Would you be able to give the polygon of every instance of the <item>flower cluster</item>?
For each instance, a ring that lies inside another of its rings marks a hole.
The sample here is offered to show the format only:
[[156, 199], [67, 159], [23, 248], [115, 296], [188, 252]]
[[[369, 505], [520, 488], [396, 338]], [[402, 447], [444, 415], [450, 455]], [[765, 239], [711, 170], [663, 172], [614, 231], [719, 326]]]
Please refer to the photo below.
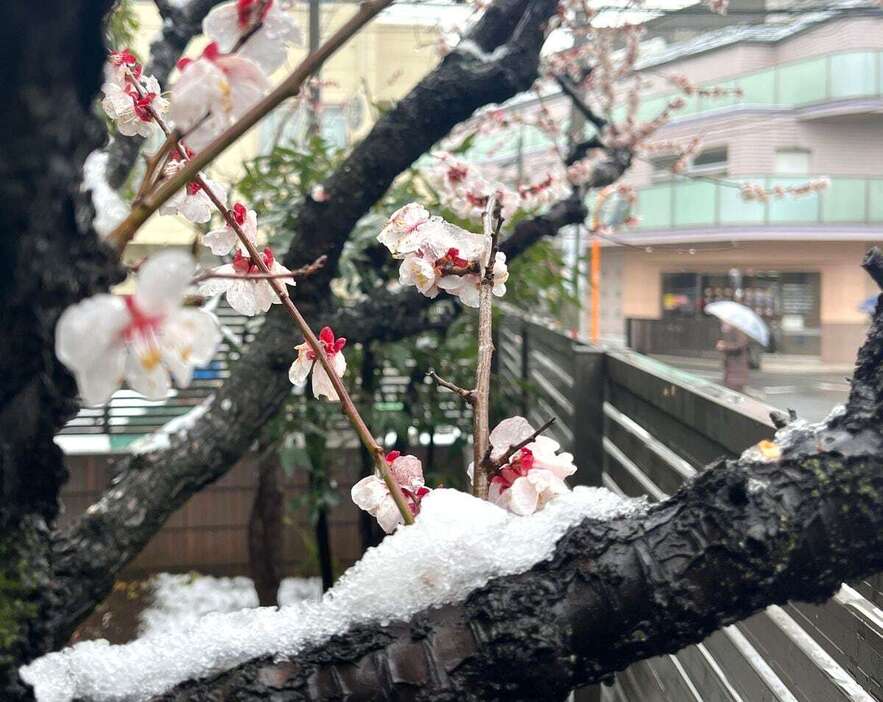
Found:
[[[296, 386], [304, 386], [308, 377], [312, 371], [312, 391], [316, 398], [325, 397], [330, 401], [339, 401], [339, 397], [324, 367], [318, 360], [317, 355], [308, 343], [306, 342], [294, 347], [298, 354], [289, 371], [289, 381]], [[327, 359], [338, 377], [342, 377], [346, 370], [346, 361], [342, 352], [346, 344], [346, 338], [342, 337], [336, 338], [332, 329], [326, 325], [320, 332], [318, 339]]]
[[300, 33], [290, 16], [272, 0], [237, 0], [217, 6], [203, 20], [203, 32], [211, 40], [197, 59], [183, 58], [177, 64], [180, 75], [172, 90], [170, 116], [179, 130], [186, 134], [188, 145], [198, 150], [203, 148], [247, 111], [266, 94], [270, 86], [267, 76], [284, 62], [288, 46], [299, 43]]
[[121, 135], [148, 137], [157, 129], [151, 111], [162, 116], [169, 108], [168, 100], [162, 97], [160, 85], [154, 76], [144, 76], [142, 68], [130, 50], [126, 49], [121, 51], [111, 53], [106, 70], [106, 80], [102, 87], [104, 96], [101, 105], [108, 117], [112, 119]]
[[[576, 472], [572, 454], [558, 452], [560, 445], [549, 437], [537, 436], [531, 442], [509, 455], [505, 463], [497, 469], [491, 478], [488, 497], [491, 502], [518, 515], [528, 515], [540, 510], [554, 497], [569, 490], [564, 479]], [[491, 433], [489, 439], [491, 450], [490, 457], [492, 462], [498, 462], [508, 455], [513, 448], [534, 435], [534, 429], [525, 418], [517, 416], [502, 421]], [[471, 463], [466, 474], [472, 479], [474, 467]]]
[[826, 177], [812, 178], [804, 183], [786, 186], [778, 185], [768, 188], [757, 182], [745, 182], [740, 185], [742, 200], [749, 201], [768, 202], [770, 198], [782, 199], [786, 196], [801, 197], [822, 192], [830, 187], [830, 179]]
[[[471, 233], [436, 216], [431, 216], [425, 208], [416, 203], [411, 203], [395, 211], [377, 239], [388, 248], [396, 258], [403, 259], [399, 271], [399, 280], [404, 285], [414, 285], [426, 297], [435, 298], [441, 289], [458, 297], [463, 304], [472, 307], [478, 307], [480, 277], [488, 263], [491, 242], [484, 236]], [[503, 252], [496, 252], [493, 264], [493, 293], [497, 296], [505, 295], [508, 273]]]
[[[375, 517], [385, 532], [391, 533], [403, 522], [403, 518], [385, 482], [375, 474], [359, 480], [351, 489], [351, 497], [355, 504]], [[416, 516], [420, 510], [420, 502], [431, 490], [425, 486], [422, 464], [419, 459], [411, 455], [402, 455], [397, 450], [386, 454], [386, 461], [392, 478], [401, 490], [412, 514]]]
[[200, 309], [180, 307], [190, 283], [195, 264], [189, 255], [179, 251], [163, 251], [150, 258], [140, 268], [137, 288], [134, 295], [128, 297], [106, 294], [96, 295], [66, 309], [59, 319], [56, 331], [56, 356], [74, 373], [83, 401], [90, 405], [104, 403], [118, 389], [124, 379], [132, 389], [155, 401], [164, 398], [171, 387], [170, 373], [180, 387], [187, 387], [192, 377], [193, 368], [207, 364], [216, 352], [221, 336], [217, 321], [211, 313]]

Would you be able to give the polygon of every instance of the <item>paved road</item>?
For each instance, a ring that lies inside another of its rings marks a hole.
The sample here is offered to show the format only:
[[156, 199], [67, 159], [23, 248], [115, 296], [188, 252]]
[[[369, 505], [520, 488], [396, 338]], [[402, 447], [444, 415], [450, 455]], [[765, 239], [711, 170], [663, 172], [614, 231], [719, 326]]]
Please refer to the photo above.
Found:
[[[790, 363], [786, 361], [770, 360], [766, 357], [760, 370], [751, 370], [746, 394], [784, 410], [794, 408], [799, 416], [811, 421], [822, 420], [835, 405], [845, 402], [850, 388], [846, 378], [850, 373], [849, 367], [827, 366], [817, 363]], [[722, 382], [722, 370], [719, 364], [713, 360], [667, 356], [656, 356], [659, 360], [717, 383]]]

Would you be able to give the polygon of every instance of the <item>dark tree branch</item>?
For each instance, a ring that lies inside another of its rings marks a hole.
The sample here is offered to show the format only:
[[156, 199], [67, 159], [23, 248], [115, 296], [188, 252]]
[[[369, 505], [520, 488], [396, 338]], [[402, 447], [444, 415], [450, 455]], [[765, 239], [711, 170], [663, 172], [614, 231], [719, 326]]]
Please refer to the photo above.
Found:
[[674, 652], [770, 605], [796, 600], [821, 603], [845, 581], [865, 577], [883, 569], [883, 436], [879, 419], [883, 410], [883, 374], [879, 363], [883, 350], [883, 313], [880, 309], [861, 351], [846, 414], [829, 420], [822, 430], [798, 429], [782, 444], [779, 461], [731, 460], [714, 465], [683, 486], [675, 495], [641, 514], [604, 521], [589, 518], [567, 532], [557, 545], [553, 558], [520, 575], [498, 578], [460, 603], [419, 613], [407, 622], [357, 627], [290, 660], [256, 659], [209, 679], [184, 683], [158, 699], [165, 701], [247, 700], [277, 697], [291, 700], [360, 699], [485, 700], [562, 700], [572, 688], [601, 681], [641, 659]]
[[[336, 272], [342, 248], [356, 222], [380, 198], [396, 176], [453, 127], [487, 102], [500, 102], [529, 87], [536, 76], [545, 23], [555, 10], [556, 1], [504, 0], [477, 23], [469, 38], [486, 50], [500, 49], [494, 61], [480, 60], [467, 53], [453, 52], [380, 120], [325, 185], [330, 201], [319, 203], [311, 200], [289, 217], [288, 228], [296, 233], [295, 243], [283, 260], [289, 269], [307, 265], [318, 255], [328, 255], [328, 265], [298, 288], [299, 307], [312, 326], [335, 315], [354, 323], [345, 327], [349, 339], [359, 339], [359, 329], [372, 332], [374, 339], [400, 338], [405, 331], [396, 328], [393, 319], [405, 319], [401, 309], [392, 317], [377, 317], [369, 323], [346, 310], [337, 311], [329, 301], [328, 284]], [[186, 435], [170, 437], [169, 448], [129, 456], [120, 461], [117, 482], [77, 523], [55, 536], [55, 586], [66, 607], [56, 615], [57, 638], [61, 641], [111, 589], [116, 573], [138, 553], [169, 516], [195, 492], [224, 474], [250, 447], [257, 429], [276, 413], [291, 389], [286, 370], [292, 361], [291, 348], [298, 340], [289, 320], [275, 309], [212, 402]], [[406, 302], [404, 309], [422, 309], [422, 301]], [[427, 309], [420, 317], [431, 322], [434, 313]], [[418, 330], [411, 320], [402, 327]]]

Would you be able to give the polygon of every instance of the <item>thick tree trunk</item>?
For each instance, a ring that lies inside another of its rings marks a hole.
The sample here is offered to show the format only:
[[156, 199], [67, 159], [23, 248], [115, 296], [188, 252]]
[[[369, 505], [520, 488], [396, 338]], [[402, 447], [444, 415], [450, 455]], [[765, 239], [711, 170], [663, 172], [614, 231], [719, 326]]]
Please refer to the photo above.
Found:
[[0, 120], [0, 209], [4, 229], [0, 237], [0, 316], [4, 345], [0, 360], [0, 700], [15, 699], [28, 694], [17, 678], [16, 665], [64, 642], [56, 627], [57, 605], [62, 593], [55, 592], [48, 525], [58, 512], [58, 490], [67, 476], [59, 448], [52, 442], [56, 429], [77, 410], [74, 382], [52, 354], [54, 325], [64, 307], [120, 278], [114, 257], [87, 231], [92, 214], [79, 191], [81, 165], [89, 151], [100, 144], [106, 133], [102, 124], [91, 112], [93, 97], [99, 87], [104, 54], [101, 32], [102, 17], [110, 1], [48, 0], [40, 3], [4, 3], [0, 35], [0, 85], [4, 86]]
[[[641, 659], [674, 652], [768, 606], [794, 600], [820, 602], [830, 597], [842, 582], [867, 576], [883, 568], [883, 307], [880, 303], [868, 338], [860, 352], [847, 411], [819, 427], [794, 426], [789, 436], [780, 440], [781, 458], [769, 461], [752, 454], [709, 467], [670, 498], [637, 516], [602, 521], [587, 519], [562, 537], [552, 558], [519, 575], [500, 578], [472, 594], [465, 602], [423, 612], [406, 621], [386, 626], [359, 626], [290, 660], [257, 659], [208, 680], [185, 682], [160, 700], [284, 700], [375, 699], [406, 700], [562, 700], [571, 689], [603, 680]], [[865, 264], [883, 286], [883, 258], [875, 249]]]
[[279, 467], [275, 447], [271, 446], [262, 453], [258, 466], [258, 483], [248, 525], [249, 568], [258, 596], [260, 606], [273, 606], [277, 604], [277, 596], [282, 577], [281, 568], [283, 555], [284, 497], [278, 481]]

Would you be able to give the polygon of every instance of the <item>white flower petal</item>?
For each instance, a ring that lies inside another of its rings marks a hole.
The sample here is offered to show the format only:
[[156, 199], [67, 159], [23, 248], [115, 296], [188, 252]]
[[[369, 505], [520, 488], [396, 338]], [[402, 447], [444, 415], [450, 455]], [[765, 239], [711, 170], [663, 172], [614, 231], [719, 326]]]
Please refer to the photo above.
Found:
[[489, 436], [489, 442], [492, 448], [491, 458], [495, 460], [501, 456], [509, 449], [530, 437], [534, 429], [525, 417], [515, 416], [501, 421], [491, 432]]
[[85, 405], [98, 405], [107, 402], [115, 391], [120, 388], [123, 378], [126, 355], [126, 348], [120, 344], [110, 348], [103, 354], [90, 366], [80, 368], [75, 374], [80, 395]]
[[359, 480], [351, 489], [351, 497], [354, 503], [361, 509], [370, 513], [374, 514], [385, 498], [389, 496], [389, 491], [382, 479], [372, 475]]
[[504, 494], [507, 498], [509, 511], [522, 516], [526, 516], [533, 513], [537, 510], [538, 502], [538, 494], [533, 484], [525, 477], [520, 477], [514, 481], [512, 485]]
[[123, 348], [124, 342], [121, 335], [130, 319], [124, 300], [117, 296], [106, 294], [98, 294], [67, 308], [60, 317], [55, 330], [55, 347], [56, 355], [66, 366], [75, 371], [91, 368], [97, 359], [114, 352], [115, 348]]
[[191, 254], [178, 250], [167, 249], [152, 256], [139, 268], [137, 285], [134, 298], [139, 310], [147, 315], [160, 315], [167, 314], [178, 306], [191, 282], [194, 270], [194, 262]]
[[155, 400], [165, 399], [171, 387], [169, 373], [160, 361], [160, 356], [158, 350], [156, 357], [150, 356], [140, 356], [130, 349], [125, 362], [125, 378], [130, 387], [143, 395], [148, 399]]

